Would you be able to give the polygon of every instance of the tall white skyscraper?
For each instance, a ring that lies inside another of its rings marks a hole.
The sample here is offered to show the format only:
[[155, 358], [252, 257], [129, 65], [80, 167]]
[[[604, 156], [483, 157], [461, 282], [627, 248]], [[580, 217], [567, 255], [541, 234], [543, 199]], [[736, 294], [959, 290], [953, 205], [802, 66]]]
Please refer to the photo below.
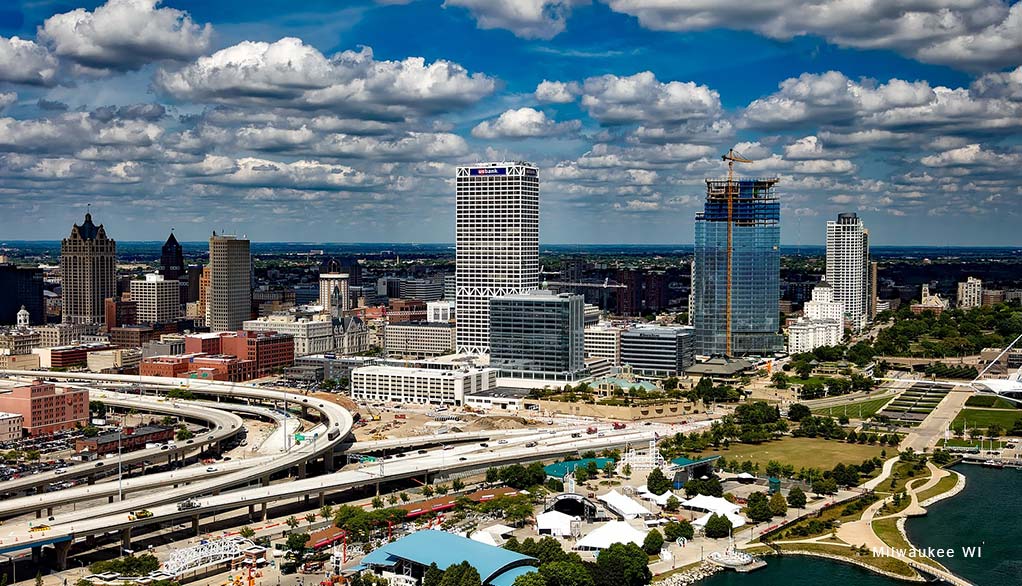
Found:
[[170, 280], [159, 274], [146, 274], [144, 280], [133, 280], [130, 284], [131, 299], [137, 303], [137, 319], [139, 323], [162, 323], [171, 321], [181, 316], [180, 291], [179, 283], [177, 279]]
[[209, 289], [207, 296], [207, 324], [211, 332], [231, 331], [241, 329], [244, 321], [251, 318], [251, 285], [252, 269], [249, 240], [230, 235], [219, 235], [214, 232], [209, 241], [210, 269]]
[[527, 162], [492, 162], [459, 167], [457, 173], [456, 250], [456, 287], [457, 351], [467, 353], [489, 353], [489, 310], [491, 298], [525, 293], [538, 287], [539, 265], [539, 180], [537, 167]]
[[836, 221], [827, 221], [826, 258], [826, 280], [833, 288], [835, 302], [843, 303], [847, 324], [854, 331], [860, 331], [865, 327], [869, 316], [870, 290], [870, 271], [868, 233], [861, 220], [855, 213], [841, 213]]

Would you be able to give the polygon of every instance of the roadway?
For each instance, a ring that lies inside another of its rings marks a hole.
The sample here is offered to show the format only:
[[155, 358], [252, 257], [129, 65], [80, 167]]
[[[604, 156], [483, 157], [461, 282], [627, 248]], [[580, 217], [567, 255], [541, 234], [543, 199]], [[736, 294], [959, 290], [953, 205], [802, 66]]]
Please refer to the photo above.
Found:
[[[123, 453], [120, 458], [121, 467], [149, 460], [171, 458], [193, 450], [199, 450], [209, 445], [214, 445], [233, 436], [241, 431], [243, 422], [241, 418], [226, 411], [197, 406], [178, 404], [166, 401], [107, 392], [103, 392], [98, 398], [113, 406], [139, 409], [144, 411], [174, 416], [185, 419], [205, 422], [211, 431], [193, 439], [162, 447], [152, 448]], [[117, 458], [103, 458], [96, 461], [70, 465], [63, 468], [64, 472], [49, 471], [0, 482], [0, 492], [6, 495], [16, 494], [30, 491], [54, 482], [105, 473], [117, 465]]]
[[[149, 524], [173, 522], [189, 518], [197, 531], [200, 517], [249, 506], [249, 514], [254, 514], [256, 505], [262, 506], [264, 516], [266, 504], [290, 499], [317, 496], [322, 501], [327, 494], [384, 482], [440, 473], [449, 474], [483, 469], [492, 466], [545, 459], [591, 450], [634, 445], [643, 447], [657, 433], [667, 433], [666, 425], [640, 429], [603, 430], [601, 435], [587, 435], [581, 438], [571, 438], [572, 430], [524, 434], [484, 448], [478, 444], [468, 444], [410, 454], [329, 474], [277, 484], [250, 487], [229, 492], [198, 497], [199, 507], [191, 510], [178, 510], [177, 503], [195, 494], [195, 487], [202, 483], [161, 492], [155, 499], [147, 495], [92, 509], [85, 515], [63, 515], [48, 524], [49, 530], [30, 532], [28, 523], [6, 525], [0, 538], [0, 554], [50, 544], [58, 545], [58, 563], [63, 564], [63, 558], [72, 540], [121, 530], [124, 547], [130, 546], [131, 529]], [[154, 515], [144, 519], [130, 519], [126, 511], [148, 508]], [[219, 479], [212, 479], [210, 483], [219, 484]], [[525, 447], [532, 442], [538, 443], [533, 447]]]

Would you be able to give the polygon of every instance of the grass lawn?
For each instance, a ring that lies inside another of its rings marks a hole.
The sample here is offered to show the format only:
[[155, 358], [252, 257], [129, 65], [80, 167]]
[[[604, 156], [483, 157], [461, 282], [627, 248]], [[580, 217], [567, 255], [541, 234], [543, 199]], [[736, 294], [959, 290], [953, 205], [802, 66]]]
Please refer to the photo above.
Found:
[[1015, 404], [1000, 397], [989, 395], [976, 395], [968, 399], [965, 404], [966, 407], [978, 407], [1013, 410], [1019, 408]]
[[965, 439], [952, 438], [948, 440], [942, 440], [937, 444], [943, 447], [974, 448], [985, 450], [991, 449], [992, 444], [995, 449], [1003, 449], [1008, 442], [998, 440], [991, 443], [990, 439], [981, 441], [978, 439], [973, 440]]
[[930, 474], [929, 468], [924, 468], [920, 471], [910, 475], [914, 469], [914, 463], [908, 462], [898, 462], [893, 469], [895, 482], [894, 487], [891, 487], [890, 482], [886, 481], [876, 488], [877, 493], [892, 494], [906, 490], [906, 485], [914, 480], [924, 478], [928, 478]]
[[850, 464], [858, 464], [867, 459], [880, 456], [883, 447], [875, 445], [851, 444], [842, 441], [807, 438], [786, 437], [781, 439], [759, 444], [732, 444], [729, 449], [707, 450], [697, 455], [692, 453], [693, 458], [715, 455], [721, 455], [729, 461], [749, 461], [760, 464], [760, 470], [764, 469], [771, 459], [783, 464], [791, 464], [797, 472], [800, 468], [816, 468], [829, 470], [839, 463]]
[[975, 427], [986, 428], [993, 424], [999, 425], [1007, 431], [1012, 429], [1014, 422], [1022, 418], [1022, 413], [1017, 410], [993, 410], [971, 409], [965, 408], [959, 413], [952, 423], [952, 428], [960, 428], [967, 424], [970, 429]]
[[[897, 518], [887, 518], [872, 522], [872, 526], [878, 537], [888, 545], [895, 549], [910, 550], [912, 546], [902, 535], [897, 526]], [[915, 560], [933, 567], [943, 569], [942, 565], [927, 557], [920, 556], [914, 558]]]
[[875, 414], [882, 407], [890, 401], [891, 397], [873, 399], [840, 406], [835, 406], [814, 410], [813, 413], [819, 415], [828, 415], [834, 417], [838, 417], [842, 415], [846, 415], [851, 418], [867, 418]]
[[920, 492], [917, 496], [920, 503], [928, 499], [951, 490], [956, 486], [958, 480], [958, 476], [952, 473], [938, 481], [938, 483], [932, 487], [924, 491]]
[[815, 543], [805, 543], [801, 544], [779, 544], [778, 546], [783, 552], [792, 550], [822, 553], [847, 558], [900, 576], [911, 577], [919, 576], [915, 570], [901, 560], [884, 556], [875, 557], [871, 555], [858, 555], [848, 547]]

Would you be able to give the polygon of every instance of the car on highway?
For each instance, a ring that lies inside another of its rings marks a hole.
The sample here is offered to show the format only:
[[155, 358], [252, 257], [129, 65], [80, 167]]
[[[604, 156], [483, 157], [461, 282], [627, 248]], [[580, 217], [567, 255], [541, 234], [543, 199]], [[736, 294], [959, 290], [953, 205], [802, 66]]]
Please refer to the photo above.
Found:
[[422, 454], [427, 454], [428, 452], [428, 451], [424, 449], [421, 449], [416, 452], [421, 455]]
[[461, 457], [460, 456], [459, 461], [467, 461], [467, 457]]
[[53, 472], [57, 475], [60, 475], [65, 473], [67, 472], [67, 468], [58, 468]]
[[442, 449], [446, 451], [447, 450], [451, 450], [455, 447], [452, 445], [447, 444], [449, 445], [444, 445]]
[[95, 467], [102, 467], [104, 464], [104, 462], [97, 462], [95, 465]]
[[213, 466], [209, 466], [206, 468], [206, 472], [209, 473], [215, 472], [219, 469], [217, 467]]
[[188, 499], [177, 504], [177, 507], [179, 511], [189, 510], [199, 508], [202, 506], [197, 500], [193, 499]]
[[481, 445], [479, 446], [484, 447], [489, 447], [489, 444], [484, 442], [479, 444]]
[[535, 447], [539, 444], [537, 442], [533, 441], [529, 442], [528, 442], [524, 445], [528, 448]]
[[38, 532], [50, 530], [51, 527], [48, 525], [42, 524], [44, 525], [38, 525], [34, 526], [29, 529], [29, 532]]
[[150, 510], [146, 509], [142, 509], [129, 514], [129, 520], [132, 520], [148, 518], [153, 516], [153, 514]]
[[499, 444], [503, 445], [508, 444], [508, 440], [504, 439], [502, 439], [498, 441], [498, 445]]

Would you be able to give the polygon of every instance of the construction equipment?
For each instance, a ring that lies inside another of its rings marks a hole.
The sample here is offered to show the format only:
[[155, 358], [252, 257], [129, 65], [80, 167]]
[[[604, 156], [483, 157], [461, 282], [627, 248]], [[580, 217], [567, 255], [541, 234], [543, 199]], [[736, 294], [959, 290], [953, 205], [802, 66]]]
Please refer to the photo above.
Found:
[[732, 148], [721, 158], [728, 163], [728, 174], [726, 190], [727, 200], [727, 215], [726, 278], [726, 302], [725, 315], [726, 325], [725, 356], [729, 358], [732, 356], [732, 279], [733, 223], [734, 175], [734, 163], [752, 163], [753, 161], [744, 157]]

